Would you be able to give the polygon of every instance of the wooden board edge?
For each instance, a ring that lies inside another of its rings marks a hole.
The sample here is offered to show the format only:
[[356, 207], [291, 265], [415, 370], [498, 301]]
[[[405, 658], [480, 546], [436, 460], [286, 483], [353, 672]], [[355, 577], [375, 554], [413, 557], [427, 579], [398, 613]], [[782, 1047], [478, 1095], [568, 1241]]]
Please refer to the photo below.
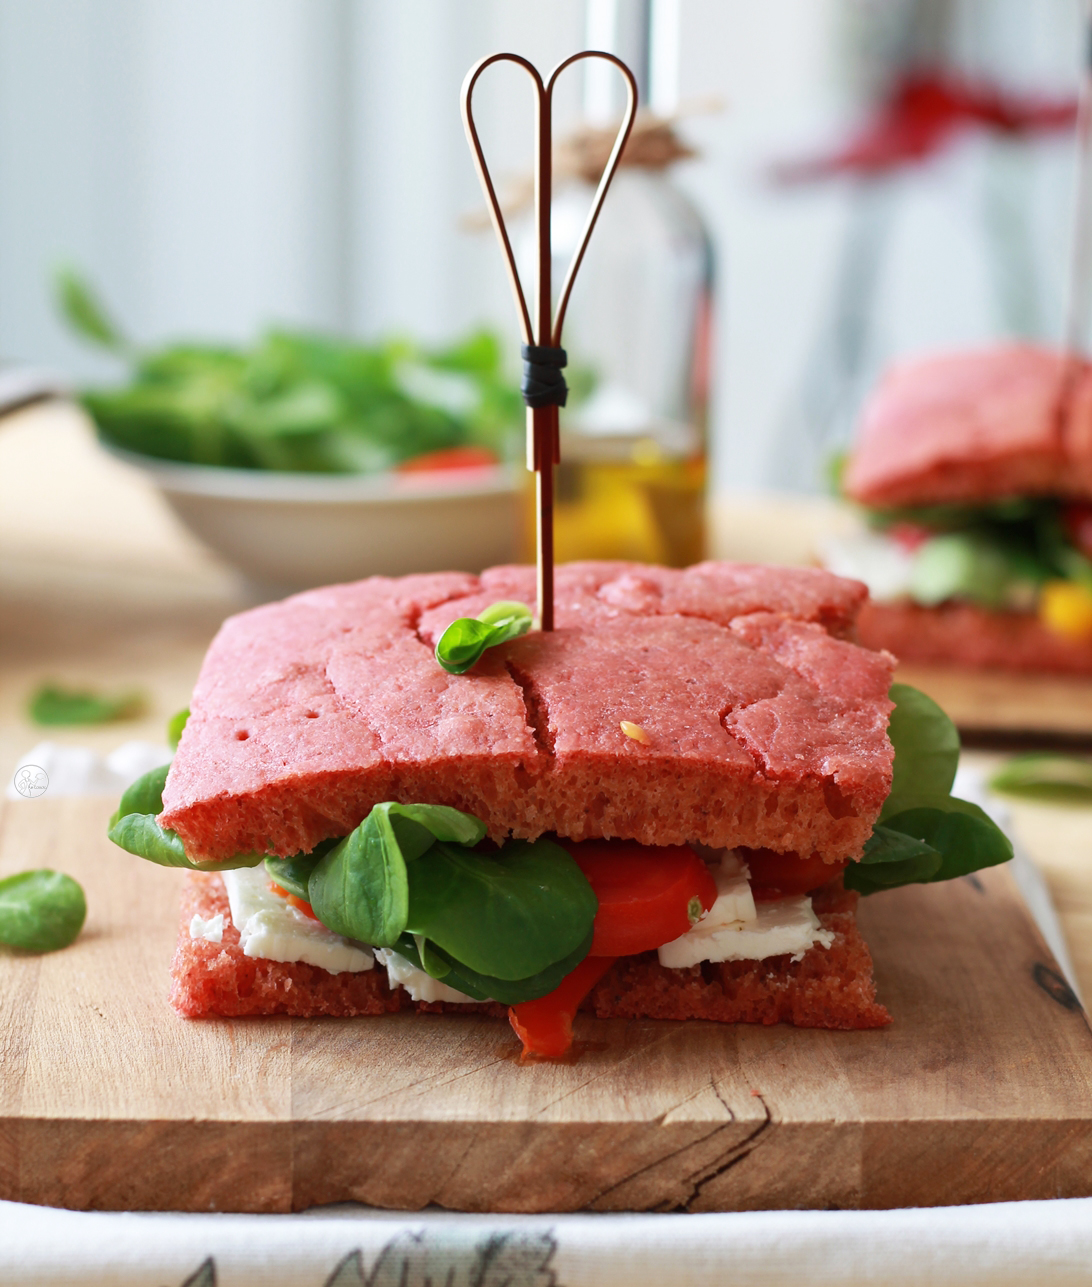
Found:
[[[1086, 1118], [1035, 1122], [999, 1119], [873, 1123], [729, 1123], [709, 1129], [693, 1123], [659, 1127], [650, 1124], [402, 1123], [377, 1122], [233, 1124], [234, 1154], [225, 1160], [219, 1123], [27, 1121], [22, 1124], [18, 1186], [0, 1188], [2, 1199], [76, 1210], [283, 1213], [347, 1200], [398, 1212], [433, 1207], [469, 1213], [698, 1212], [786, 1209], [889, 1209], [1092, 1196], [1092, 1115]], [[148, 1164], [137, 1171], [122, 1160], [138, 1148]], [[565, 1167], [543, 1168], [545, 1155], [565, 1157]]]

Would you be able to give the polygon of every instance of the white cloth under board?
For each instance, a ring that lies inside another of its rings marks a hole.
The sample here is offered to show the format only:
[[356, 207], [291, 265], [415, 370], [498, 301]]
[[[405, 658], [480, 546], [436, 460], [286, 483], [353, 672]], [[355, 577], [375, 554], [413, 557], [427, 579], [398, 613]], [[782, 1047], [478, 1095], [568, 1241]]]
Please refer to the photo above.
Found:
[[776, 1212], [686, 1215], [467, 1216], [433, 1211], [404, 1216], [352, 1206], [322, 1209], [295, 1216], [184, 1215], [73, 1213], [0, 1202], [0, 1282], [25, 1287], [369, 1287], [908, 1287], [1085, 1287], [1092, 1281], [1092, 1199], [894, 1211]]

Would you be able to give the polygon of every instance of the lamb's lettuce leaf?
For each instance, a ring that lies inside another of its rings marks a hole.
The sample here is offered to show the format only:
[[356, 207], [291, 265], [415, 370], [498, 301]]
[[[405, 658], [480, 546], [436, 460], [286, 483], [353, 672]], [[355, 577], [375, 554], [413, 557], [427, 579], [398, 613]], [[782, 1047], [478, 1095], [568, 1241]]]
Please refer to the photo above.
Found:
[[101, 695], [91, 691], [66, 689], [55, 684], [45, 684], [35, 691], [29, 702], [28, 713], [35, 723], [46, 726], [92, 725], [136, 718], [142, 714], [147, 700], [139, 690], [132, 690], [111, 695]]
[[72, 330], [90, 342], [119, 354], [129, 354], [131, 346], [92, 288], [71, 267], [64, 267], [56, 274], [56, 291], [59, 308]]
[[307, 881], [307, 896], [320, 921], [335, 932], [383, 948], [395, 948], [435, 977], [475, 997], [527, 999], [550, 991], [587, 953], [598, 903], [588, 882], [566, 849], [549, 841], [510, 841], [490, 853], [476, 850], [485, 833], [485, 824], [471, 815], [440, 806], [385, 803], [375, 806], [363, 823], [317, 862]]
[[409, 914], [405, 930], [428, 940], [469, 971], [508, 980], [520, 980], [535, 975], [579, 949], [591, 929], [599, 905], [589, 883], [570, 854], [558, 844], [542, 839], [533, 843], [512, 839], [494, 853], [479, 853], [464, 847], [438, 843], [409, 867]]
[[379, 947], [393, 947], [406, 928], [409, 915], [409, 888], [407, 865], [417, 860], [439, 840], [474, 846], [485, 836], [485, 824], [472, 815], [444, 806], [385, 802], [375, 806], [364, 821], [321, 859], [308, 879], [308, 899], [322, 923], [339, 934]]
[[888, 733], [895, 750], [892, 789], [879, 815], [882, 822], [916, 803], [946, 799], [949, 795], [956, 775], [960, 750], [960, 739], [954, 724], [941, 707], [924, 693], [906, 684], [896, 683], [891, 685], [890, 698], [896, 705], [890, 716]]
[[517, 601], [500, 601], [489, 606], [476, 618], [458, 618], [447, 627], [437, 641], [435, 648], [435, 656], [440, 665], [451, 674], [463, 674], [474, 666], [486, 650], [525, 634], [531, 628], [533, 615], [529, 606]]
[[119, 386], [86, 390], [80, 399], [107, 443], [143, 455], [192, 463], [256, 469], [343, 473], [383, 471], [435, 453], [470, 449], [473, 458], [502, 460], [516, 455], [523, 409], [520, 397], [505, 368], [503, 347], [493, 334], [480, 330], [441, 350], [426, 349], [403, 338], [391, 338], [372, 345], [300, 331], [271, 330], [244, 347], [204, 343], [178, 343], [153, 351], [128, 341], [89, 285], [69, 268], [57, 278], [57, 298], [64, 319], [81, 338], [114, 351], [130, 367], [127, 381]]
[[920, 691], [903, 684], [893, 684], [890, 693], [895, 704], [888, 731], [895, 751], [892, 789], [859, 863], [850, 864], [843, 876], [845, 887], [866, 894], [911, 883], [928, 883], [951, 879], [1013, 858], [1012, 843], [982, 809], [972, 803], [951, 796], [960, 747], [957, 729], [938, 705]]
[[167, 731], [168, 742], [172, 750], [177, 750], [183, 732], [188, 722], [190, 714], [189, 708], [183, 708], [168, 720]]
[[536, 974], [522, 979], [514, 980], [478, 973], [447, 955], [426, 939], [407, 934], [400, 938], [396, 950], [413, 964], [453, 988], [479, 1001], [491, 1000], [506, 1005], [514, 1005], [541, 997], [555, 990], [563, 980], [587, 956], [594, 933], [590, 927], [585, 937], [572, 952]]
[[886, 826], [933, 848], [941, 855], [941, 866], [926, 879], [931, 882], [942, 881], [969, 874], [980, 869], [1008, 861], [1014, 856], [1012, 843], [980, 807], [970, 802], [950, 796], [946, 801], [930, 806], [909, 809], [888, 820]]
[[305, 901], [310, 901], [308, 883], [311, 875], [321, 859], [340, 842], [336, 838], [321, 842], [309, 853], [299, 853], [285, 858], [269, 857], [265, 858], [265, 868], [272, 881], [288, 892]]
[[86, 918], [86, 899], [81, 886], [67, 874], [48, 869], [38, 869], [14, 874], [0, 881], [0, 944], [35, 953], [51, 952], [66, 947], [76, 939]]
[[126, 851], [160, 865], [204, 871], [214, 871], [257, 866], [265, 859], [263, 854], [239, 854], [228, 860], [209, 862], [193, 861], [187, 857], [181, 838], [178, 834], [161, 826], [157, 819], [163, 808], [162, 793], [170, 766], [163, 765], [146, 773], [126, 790], [117, 809], [110, 820], [107, 834], [110, 840]]
[[848, 866], [843, 877], [846, 887], [862, 893], [869, 893], [910, 883], [930, 880], [940, 868], [942, 861], [941, 854], [925, 842], [878, 823], [865, 846], [861, 862]]
[[1092, 758], [1049, 752], [1031, 752], [1012, 757], [997, 770], [989, 782], [991, 790], [1028, 799], [1071, 804], [1092, 804]]

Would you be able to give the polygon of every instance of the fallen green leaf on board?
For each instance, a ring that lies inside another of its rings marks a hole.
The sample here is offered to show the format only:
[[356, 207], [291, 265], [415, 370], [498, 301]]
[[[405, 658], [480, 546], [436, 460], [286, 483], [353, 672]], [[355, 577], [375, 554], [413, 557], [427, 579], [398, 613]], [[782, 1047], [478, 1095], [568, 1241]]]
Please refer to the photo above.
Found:
[[82, 725], [98, 724], [137, 718], [144, 712], [147, 703], [143, 695], [137, 689], [111, 695], [100, 695], [88, 690], [71, 690], [52, 683], [42, 685], [31, 697], [28, 708], [30, 717], [37, 724], [47, 726]]
[[1015, 756], [1004, 763], [989, 781], [990, 789], [996, 792], [1029, 799], [1072, 804], [1092, 804], [1092, 759], [1050, 752], [1034, 752]]

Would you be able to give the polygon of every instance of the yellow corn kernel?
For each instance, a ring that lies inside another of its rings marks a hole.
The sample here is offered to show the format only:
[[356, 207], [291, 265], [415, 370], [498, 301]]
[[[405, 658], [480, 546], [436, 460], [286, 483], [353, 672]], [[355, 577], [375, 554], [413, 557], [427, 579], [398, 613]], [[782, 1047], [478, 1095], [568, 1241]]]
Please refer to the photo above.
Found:
[[1048, 629], [1068, 639], [1081, 640], [1092, 638], [1092, 592], [1074, 581], [1056, 580], [1045, 583], [1040, 594], [1038, 615], [1040, 620]]
[[630, 739], [646, 745], [651, 744], [651, 738], [644, 728], [640, 725], [624, 719], [620, 724], [621, 730], [626, 737]]

